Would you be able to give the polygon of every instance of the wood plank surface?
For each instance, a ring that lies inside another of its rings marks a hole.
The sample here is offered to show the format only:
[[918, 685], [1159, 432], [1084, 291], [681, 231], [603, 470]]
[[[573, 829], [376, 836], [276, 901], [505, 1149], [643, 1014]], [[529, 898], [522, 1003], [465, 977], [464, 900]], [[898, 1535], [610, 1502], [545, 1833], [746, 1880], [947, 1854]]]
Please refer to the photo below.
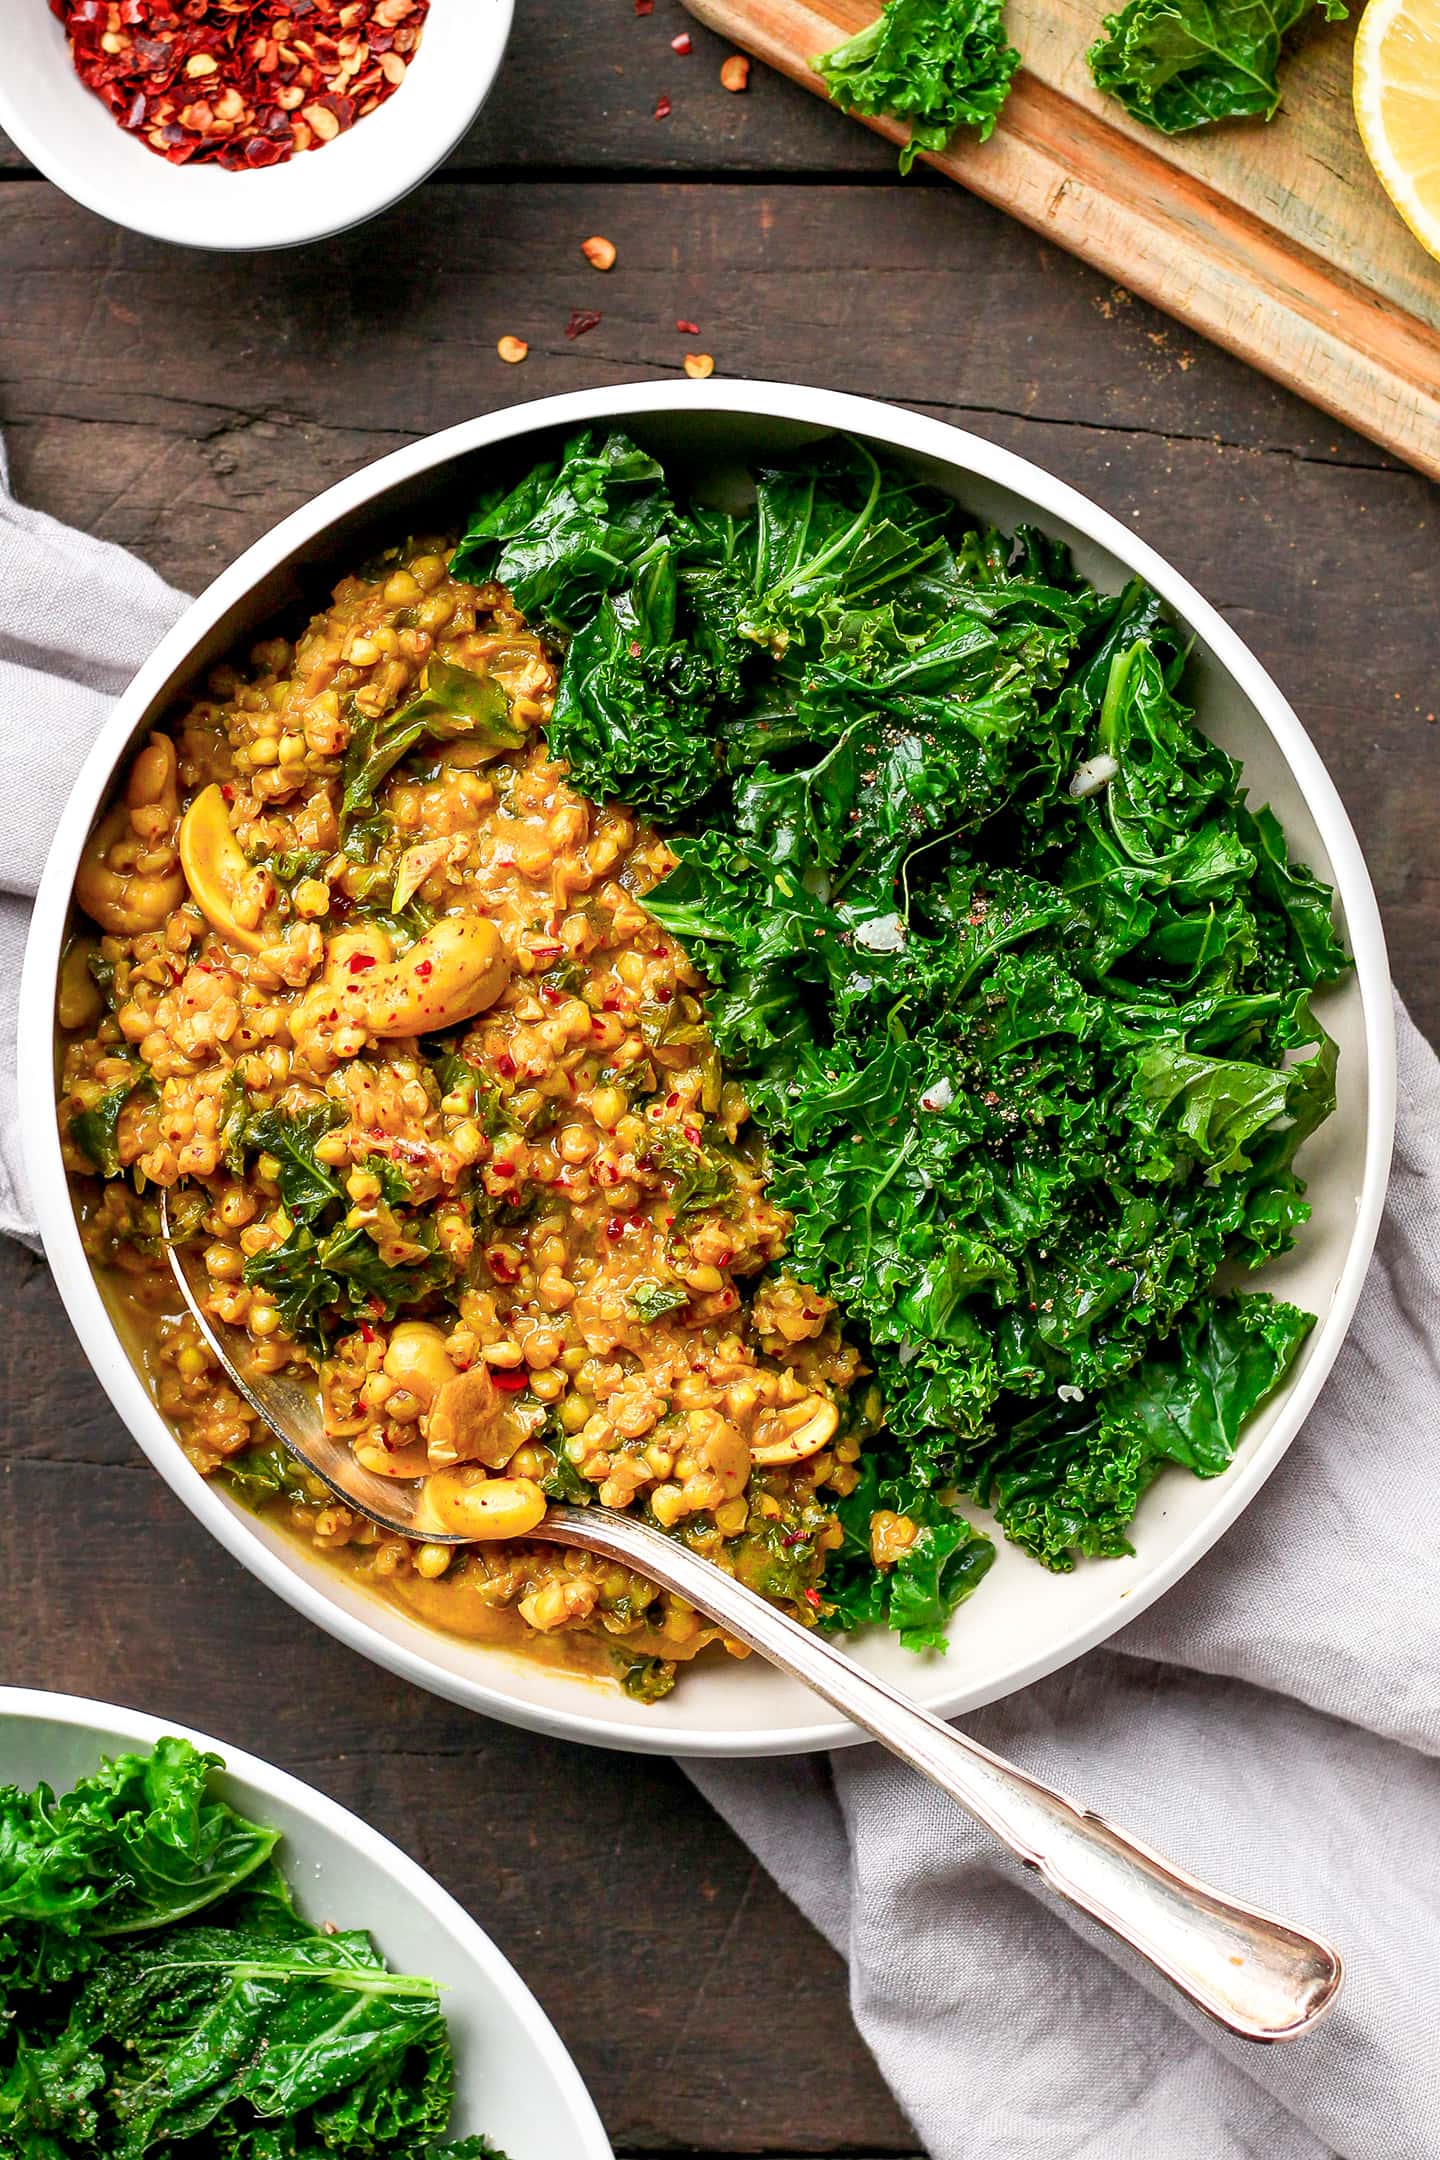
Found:
[[[384, 450], [477, 411], [547, 392], [672, 373], [686, 345], [711, 350], [722, 374], [817, 381], [930, 410], [1035, 458], [1135, 524], [1215, 600], [1276, 674], [1323, 750], [1369, 851], [1402, 988], [1432, 1033], [1440, 1033], [1437, 735], [1436, 492], [1418, 475], [973, 197], [934, 178], [896, 180], [892, 148], [760, 69], [742, 99], [718, 89], [719, 43], [697, 31], [688, 60], [670, 55], [680, 0], [636, 20], [631, 0], [521, 0], [516, 44], [488, 111], [445, 175], [389, 216], [331, 246], [249, 263], [171, 251], [108, 228], [11, 164], [0, 190], [0, 420], [22, 497], [134, 549], [194, 590], [286, 511]], [[850, 2023], [844, 1970], [669, 1764], [573, 1751], [466, 1715], [379, 1674], [300, 1621], [208, 1541], [139, 1457], [86, 1369], [40, 1262], [0, 1247], [0, 1671], [7, 1680], [116, 1695], [254, 1747], [369, 1815], [462, 1897], [531, 1980], [577, 2056], [620, 2153], [898, 2160], [916, 2147]], [[618, 267], [600, 279], [577, 256], [578, 240], [599, 229], [617, 241]], [[493, 347], [510, 330], [530, 338], [529, 362], [507, 370]], [[600, 328], [567, 340], [570, 310], [594, 305]], [[575, 1911], [605, 1912], [606, 1928], [576, 1929]], [[650, 117], [661, 88], [675, 101], [670, 123]]]
[[[1097, 93], [1084, 58], [1097, 28], [1093, 0], [1013, 0], [1006, 21], [1025, 62], [989, 142], [964, 135], [928, 162], [1201, 332], [1436, 477], [1440, 477], [1440, 272], [1387, 203], [1350, 121], [1347, 32], [1313, 33], [1286, 67], [1286, 111], [1271, 125], [1239, 121], [1171, 139], [1129, 121], [1116, 101]], [[874, 0], [686, 0], [695, 17], [821, 96], [826, 94], [809, 61], [874, 18]], [[908, 132], [887, 121], [865, 123], [897, 142]]]

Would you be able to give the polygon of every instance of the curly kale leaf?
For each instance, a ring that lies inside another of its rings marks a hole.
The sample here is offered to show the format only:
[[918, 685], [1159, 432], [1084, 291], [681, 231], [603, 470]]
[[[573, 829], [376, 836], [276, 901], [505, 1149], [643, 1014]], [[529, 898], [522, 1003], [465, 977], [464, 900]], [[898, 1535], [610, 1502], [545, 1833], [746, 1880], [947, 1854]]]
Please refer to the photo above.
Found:
[[[1261, 1305], [1212, 1306], [1221, 1264], [1257, 1265], [1289, 1247], [1307, 1211], [1295, 1153], [1334, 1104], [1335, 1053], [1309, 1001], [1346, 968], [1325, 886], [1291, 857], [1272, 814], [1246, 808], [1235, 763], [1199, 729], [1183, 698], [1186, 645], [1154, 594], [1134, 580], [1112, 595], [1089, 586], [1060, 545], [1024, 529], [1007, 539], [857, 445], [830, 440], [755, 473], [753, 509], [676, 508], [650, 579], [656, 651], [687, 650], [712, 672], [691, 709], [648, 719], [667, 738], [654, 770], [691, 775], [667, 796], [675, 867], [645, 901], [704, 973], [710, 1039], [743, 1089], [768, 1150], [771, 1199], [790, 1214], [786, 1267], [837, 1302], [884, 1398], [885, 1430], [845, 1511], [848, 1537], [823, 1586], [841, 1625], [885, 1616], [916, 1644], [933, 1640], [989, 1551], [954, 1512], [956, 1495], [995, 1504], [1005, 1531], [1057, 1567], [1079, 1552], [1117, 1552], [1158, 1461], [1188, 1458], [1141, 1410], [1150, 1390], [1179, 1402], [1222, 1337], [1252, 1379], [1223, 1398], [1225, 1444], [1299, 1350], [1302, 1318], [1246, 1333]], [[644, 766], [646, 733], [608, 692], [571, 756], [582, 789]], [[879, 1565], [870, 1558], [869, 1515], [889, 1508], [909, 1524]], [[574, 637], [574, 654], [614, 635], [608, 596]], [[1076, 1404], [1118, 1404], [1103, 1433]]]
[[119, 1177], [122, 1167], [119, 1152], [119, 1119], [126, 1106], [136, 1093], [153, 1085], [148, 1069], [137, 1060], [132, 1062], [130, 1072], [104, 1092], [95, 1104], [71, 1117], [67, 1135], [100, 1176], [107, 1179]]
[[423, 740], [460, 741], [481, 745], [496, 754], [522, 745], [525, 731], [510, 720], [508, 701], [499, 681], [431, 656], [416, 693], [404, 706], [381, 718], [355, 714], [343, 766], [342, 817], [347, 820], [373, 809], [377, 790], [394, 767]]
[[1001, 0], [888, 0], [880, 16], [864, 30], [811, 62], [835, 102], [856, 113], [910, 121], [912, 134], [900, 154], [900, 171], [907, 174], [920, 151], [940, 151], [961, 126], [976, 128], [982, 142], [991, 134], [1021, 57], [1006, 41]]
[[715, 671], [704, 655], [675, 633], [679, 586], [675, 556], [661, 552], [644, 569], [633, 586], [608, 597], [571, 642], [549, 727], [549, 742], [588, 793], [600, 802], [619, 797], [647, 815], [661, 820], [678, 817], [708, 791], [717, 773], [717, 752], [706, 726], [716, 693]]
[[599, 599], [633, 583], [649, 562], [666, 552], [674, 529], [674, 508], [661, 464], [618, 431], [599, 439], [588, 429], [568, 440], [560, 462], [536, 466], [508, 495], [485, 506], [471, 522], [452, 558], [452, 574], [473, 582], [499, 581], [531, 620], [561, 635], [590, 620]]
[[1130, 1552], [1128, 1529], [1144, 1491], [1168, 1462], [1210, 1478], [1229, 1467], [1244, 1424], [1281, 1383], [1314, 1323], [1311, 1316], [1264, 1295], [1194, 1302], [1173, 1334], [1125, 1378], [1094, 1399], [1029, 1413], [1005, 1432], [976, 1482], [978, 1498], [994, 1508], [1006, 1534], [1052, 1568], [1068, 1569], [1080, 1554], [1108, 1557]]
[[28, 1922], [98, 1937], [118, 1936], [168, 1925], [224, 1898], [267, 1860], [278, 1834], [248, 1822], [207, 1789], [217, 1758], [199, 1754], [188, 1742], [167, 1737], [146, 1757], [122, 1754], [59, 1798], [43, 1785], [30, 1792], [0, 1787], [0, 1944], [12, 1923]]
[[243, 1279], [249, 1285], [263, 1289], [277, 1308], [285, 1332], [322, 1356], [328, 1351], [332, 1319], [390, 1322], [406, 1307], [420, 1303], [453, 1280], [453, 1263], [437, 1246], [433, 1224], [419, 1217], [407, 1223], [406, 1233], [417, 1248], [415, 1257], [395, 1265], [385, 1261], [364, 1226], [339, 1227], [320, 1237], [308, 1222], [299, 1222], [282, 1245], [246, 1258]]
[[344, 1189], [336, 1174], [316, 1156], [316, 1144], [345, 1119], [338, 1105], [324, 1100], [294, 1113], [272, 1108], [251, 1117], [245, 1123], [240, 1143], [244, 1150], [270, 1155], [277, 1163], [277, 1181], [286, 1210], [297, 1223], [312, 1223], [327, 1207], [344, 1199]]
[[[1116, 15], [1104, 17], [1105, 36], [1090, 49], [1089, 63], [1098, 88], [1116, 97], [1132, 116], [1170, 135], [1224, 119], [1254, 116], [1269, 120], [1280, 106], [1278, 70], [1286, 40], [1312, 12], [1317, 0], [1175, 0], [1132, 0]], [[1326, 21], [1345, 20], [1349, 11], [1343, 0], [1319, 0]]]

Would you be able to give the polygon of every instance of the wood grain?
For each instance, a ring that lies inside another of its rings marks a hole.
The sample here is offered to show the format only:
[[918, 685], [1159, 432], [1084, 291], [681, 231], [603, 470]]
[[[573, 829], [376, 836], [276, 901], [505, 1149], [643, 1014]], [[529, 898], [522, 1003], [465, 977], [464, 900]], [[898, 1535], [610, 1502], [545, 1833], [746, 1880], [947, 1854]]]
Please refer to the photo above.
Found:
[[[1286, 73], [1288, 111], [1273, 124], [1235, 123], [1173, 139], [1135, 125], [1092, 85], [1083, 56], [1096, 31], [1092, 0], [1015, 0], [1007, 20], [1025, 61], [990, 142], [960, 140], [928, 162], [1419, 467], [1440, 478], [1440, 271], [1389, 207], [1348, 119], [1348, 57], [1344, 32], [1311, 37]], [[874, 17], [872, 0], [685, 0], [695, 17], [824, 97], [809, 61]], [[887, 121], [864, 123], [897, 142], [907, 131]]]

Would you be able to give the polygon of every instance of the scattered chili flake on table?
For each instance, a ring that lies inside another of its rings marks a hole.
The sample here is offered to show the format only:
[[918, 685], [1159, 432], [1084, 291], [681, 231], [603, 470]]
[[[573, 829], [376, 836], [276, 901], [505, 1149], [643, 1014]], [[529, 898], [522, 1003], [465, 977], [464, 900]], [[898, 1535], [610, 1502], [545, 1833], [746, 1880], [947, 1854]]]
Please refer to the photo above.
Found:
[[599, 326], [602, 319], [601, 314], [594, 310], [577, 308], [572, 311], [564, 334], [569, 339], [574, 340]]
[[431, 0], [49, 0], [65, 30], [76, 71], [120, 125], [173, 164], [212, 161], [233, 172], [269, 166], [327, 143], [375, 110], [400, 86], [418, 47]]
[[678, 333], [691, 336], [698, 336], [700, 332], [698, 323], [684, 319], [676, 319], [675, 328]]
[[654, 112], [655, 119], [662, 120], [669, 117], [672, 110], [671, 100], [668, 95], [662, 94], [657, 99]]

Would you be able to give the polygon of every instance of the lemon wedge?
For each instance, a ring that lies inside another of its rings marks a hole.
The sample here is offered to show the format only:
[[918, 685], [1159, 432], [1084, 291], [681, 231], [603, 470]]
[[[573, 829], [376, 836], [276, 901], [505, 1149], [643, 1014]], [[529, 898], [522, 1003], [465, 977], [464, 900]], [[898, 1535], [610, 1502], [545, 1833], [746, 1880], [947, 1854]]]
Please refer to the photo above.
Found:
[[1440, 259], [1440, 0], [1369, 0], [1358, 29], [1354, 53], [1353, 100], [1362, 143], [1383, 185], [1409, 228], [1430, 253]]

